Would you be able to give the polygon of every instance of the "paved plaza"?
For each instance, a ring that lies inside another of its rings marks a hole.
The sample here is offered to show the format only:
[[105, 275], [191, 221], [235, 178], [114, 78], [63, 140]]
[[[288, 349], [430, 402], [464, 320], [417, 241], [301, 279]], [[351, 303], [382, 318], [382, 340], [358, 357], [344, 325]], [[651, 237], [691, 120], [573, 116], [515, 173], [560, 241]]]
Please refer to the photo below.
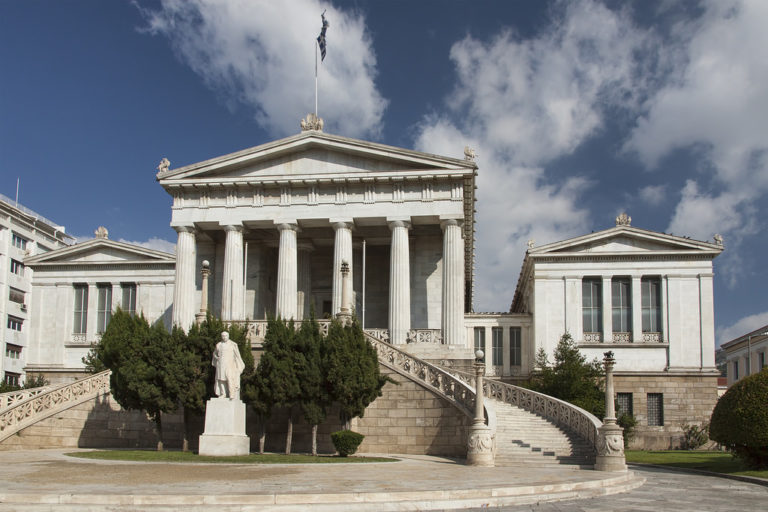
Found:
[[768, 487], [720, 478], [688, 474], [650, 468], [633, 467], [629, 475], [560, 468], [473, 468], [445, 458], [408, 456], [395, 463], [295, 465], [182, 464], [97, 461], [67, 457], [62, 450], [39, 450], [22, 452], [0, 452], [0, 511], [128, 511], [215, 510], [219, 512], [270, 510], [372, 511], [395, 510], [469, 510], [604, 511], [688, 511], [763, 510], [768, 502]]

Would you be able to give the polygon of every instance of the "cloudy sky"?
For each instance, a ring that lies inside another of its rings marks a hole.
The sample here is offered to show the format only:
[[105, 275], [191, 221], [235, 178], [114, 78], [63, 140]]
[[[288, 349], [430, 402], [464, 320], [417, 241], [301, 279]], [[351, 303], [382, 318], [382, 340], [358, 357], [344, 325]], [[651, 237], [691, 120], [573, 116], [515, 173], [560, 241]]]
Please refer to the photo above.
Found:
[[768, 323], [765, 215], [768, 183], [768, 4], [762, 0], [667, 1], [444, 1], [192, 0], [138, 1], [70, 0], [65, 2], [0, 0], [0, 193], [13, 198], [20, 178], [19, 202], [62, 225], [79, 238], [91, 237], [96, 226], [106, 225], [111, 237], [172, 251], [176, 234], [169, 228], [170, 198], [154, 180], [157, 163], [165, 156], [177, 167], [298, 133], [298, 120], [314, 109], [314, 43], [323, 10], [330, 22], [327, 58], [320, 68], [319, 107], [327, 132], [457, 157], [468, 144], [479, 154], [476, 311], [504, 311], [509, 307], [528, 238], [540, 245], [613, 226], [615, 215], [627, 210], [635, 226], [705, 240], [722, 233], [727, 250], [715, 261], [715, 300], [718, 343]]

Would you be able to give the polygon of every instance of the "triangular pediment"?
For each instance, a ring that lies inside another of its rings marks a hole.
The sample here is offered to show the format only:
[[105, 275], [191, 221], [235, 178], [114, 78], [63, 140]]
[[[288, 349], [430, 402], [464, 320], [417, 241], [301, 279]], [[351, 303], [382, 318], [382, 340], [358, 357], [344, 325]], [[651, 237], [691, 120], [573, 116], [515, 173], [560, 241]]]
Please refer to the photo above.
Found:
[[584, 255], [605, 255], [656, 254], [666, 252], [701, 252], [718, 253], [722, 251], [722, 246], [712, 243], [626, 226], [617, 227], [583, 236], [562, 241], [535, 248], [529, 251], [530, 256], [545, 255], [549, 256], [566, 255], [571, 256]]
[[175, 263], [175, 256], [170, 254], [127, 243], [98, 238], [60, 249], [37, 255], [26, 259], [25, 264], [29, 266], [42, 265], [68, 265], [150, 263]]
[[475, 162], [445, 157], [312, 131], [176, 169], [161, 170], [156, 177], [163, 184], [216, 180], [228, 181], [241, 179], [258, 180], [302, 179], [308, 177], [343, 177], [398, 173], [410, 174], [417, 173], [465, 173], [475, 171]]

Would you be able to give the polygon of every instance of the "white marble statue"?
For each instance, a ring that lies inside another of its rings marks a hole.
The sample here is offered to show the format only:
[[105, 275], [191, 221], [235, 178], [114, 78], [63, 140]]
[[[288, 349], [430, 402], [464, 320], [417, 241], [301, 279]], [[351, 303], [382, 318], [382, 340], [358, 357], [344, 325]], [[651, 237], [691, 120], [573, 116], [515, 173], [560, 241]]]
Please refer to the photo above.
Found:
[[213, 353], [212, 364], [216, 369], [215, 382], [215, 392], [218, 397], [226, 396], [231, 400], [240, 398], [240, 376], [244, 369], [244, 364], [240, 354], [238, 345], [229, 339], [229, 335], [227, 331], [221, 333], [221, 341], [217, 344]]

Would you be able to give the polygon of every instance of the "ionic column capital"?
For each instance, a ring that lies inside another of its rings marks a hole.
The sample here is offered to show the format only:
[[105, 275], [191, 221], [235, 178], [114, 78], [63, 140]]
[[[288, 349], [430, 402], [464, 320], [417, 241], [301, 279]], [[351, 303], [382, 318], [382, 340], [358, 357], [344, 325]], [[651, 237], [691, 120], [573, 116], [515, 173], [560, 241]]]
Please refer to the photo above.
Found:
[[178, 233], [190, 233], [195, 234], [196, 230], [194, 226], [195, 225], [178, 225], [176, 226], [172, 226], [173, 229]]
[[388, 216], [387, 221], [390, 230], [394, 230], [396, 228], [403, 228], [410, 229], [411, 227], [410, 217], [406, 218], [389, 218]]
[[276, 226], [279, 231], [291, 230], [292, 231], [297, 232], [300, 230], [298, 224], [294, 222], [295, 223], [288, 222], [285, 222], [281, 223], [276, 223]]
[[440, 222], [440, 226], [443, 231], [447, 228], [453, 226], [460, 227], [458, 228], [462, 227], [463, 223], [463, 219], [447, 218], [449, 219], [441, 219]]
[[234, 231], [238, 232], [242, 232], [244, 228], [242, 224], [239, 224], [233, 223], [231, 224], [222, 224], [220, 225], [223, 230], [227, 232]]
[[350, 230], [354, 228], [354, 222], [352, 218], [333, 218], [328, 220], [334, 229], [334, 230], [343, 229], [350, 229]]

